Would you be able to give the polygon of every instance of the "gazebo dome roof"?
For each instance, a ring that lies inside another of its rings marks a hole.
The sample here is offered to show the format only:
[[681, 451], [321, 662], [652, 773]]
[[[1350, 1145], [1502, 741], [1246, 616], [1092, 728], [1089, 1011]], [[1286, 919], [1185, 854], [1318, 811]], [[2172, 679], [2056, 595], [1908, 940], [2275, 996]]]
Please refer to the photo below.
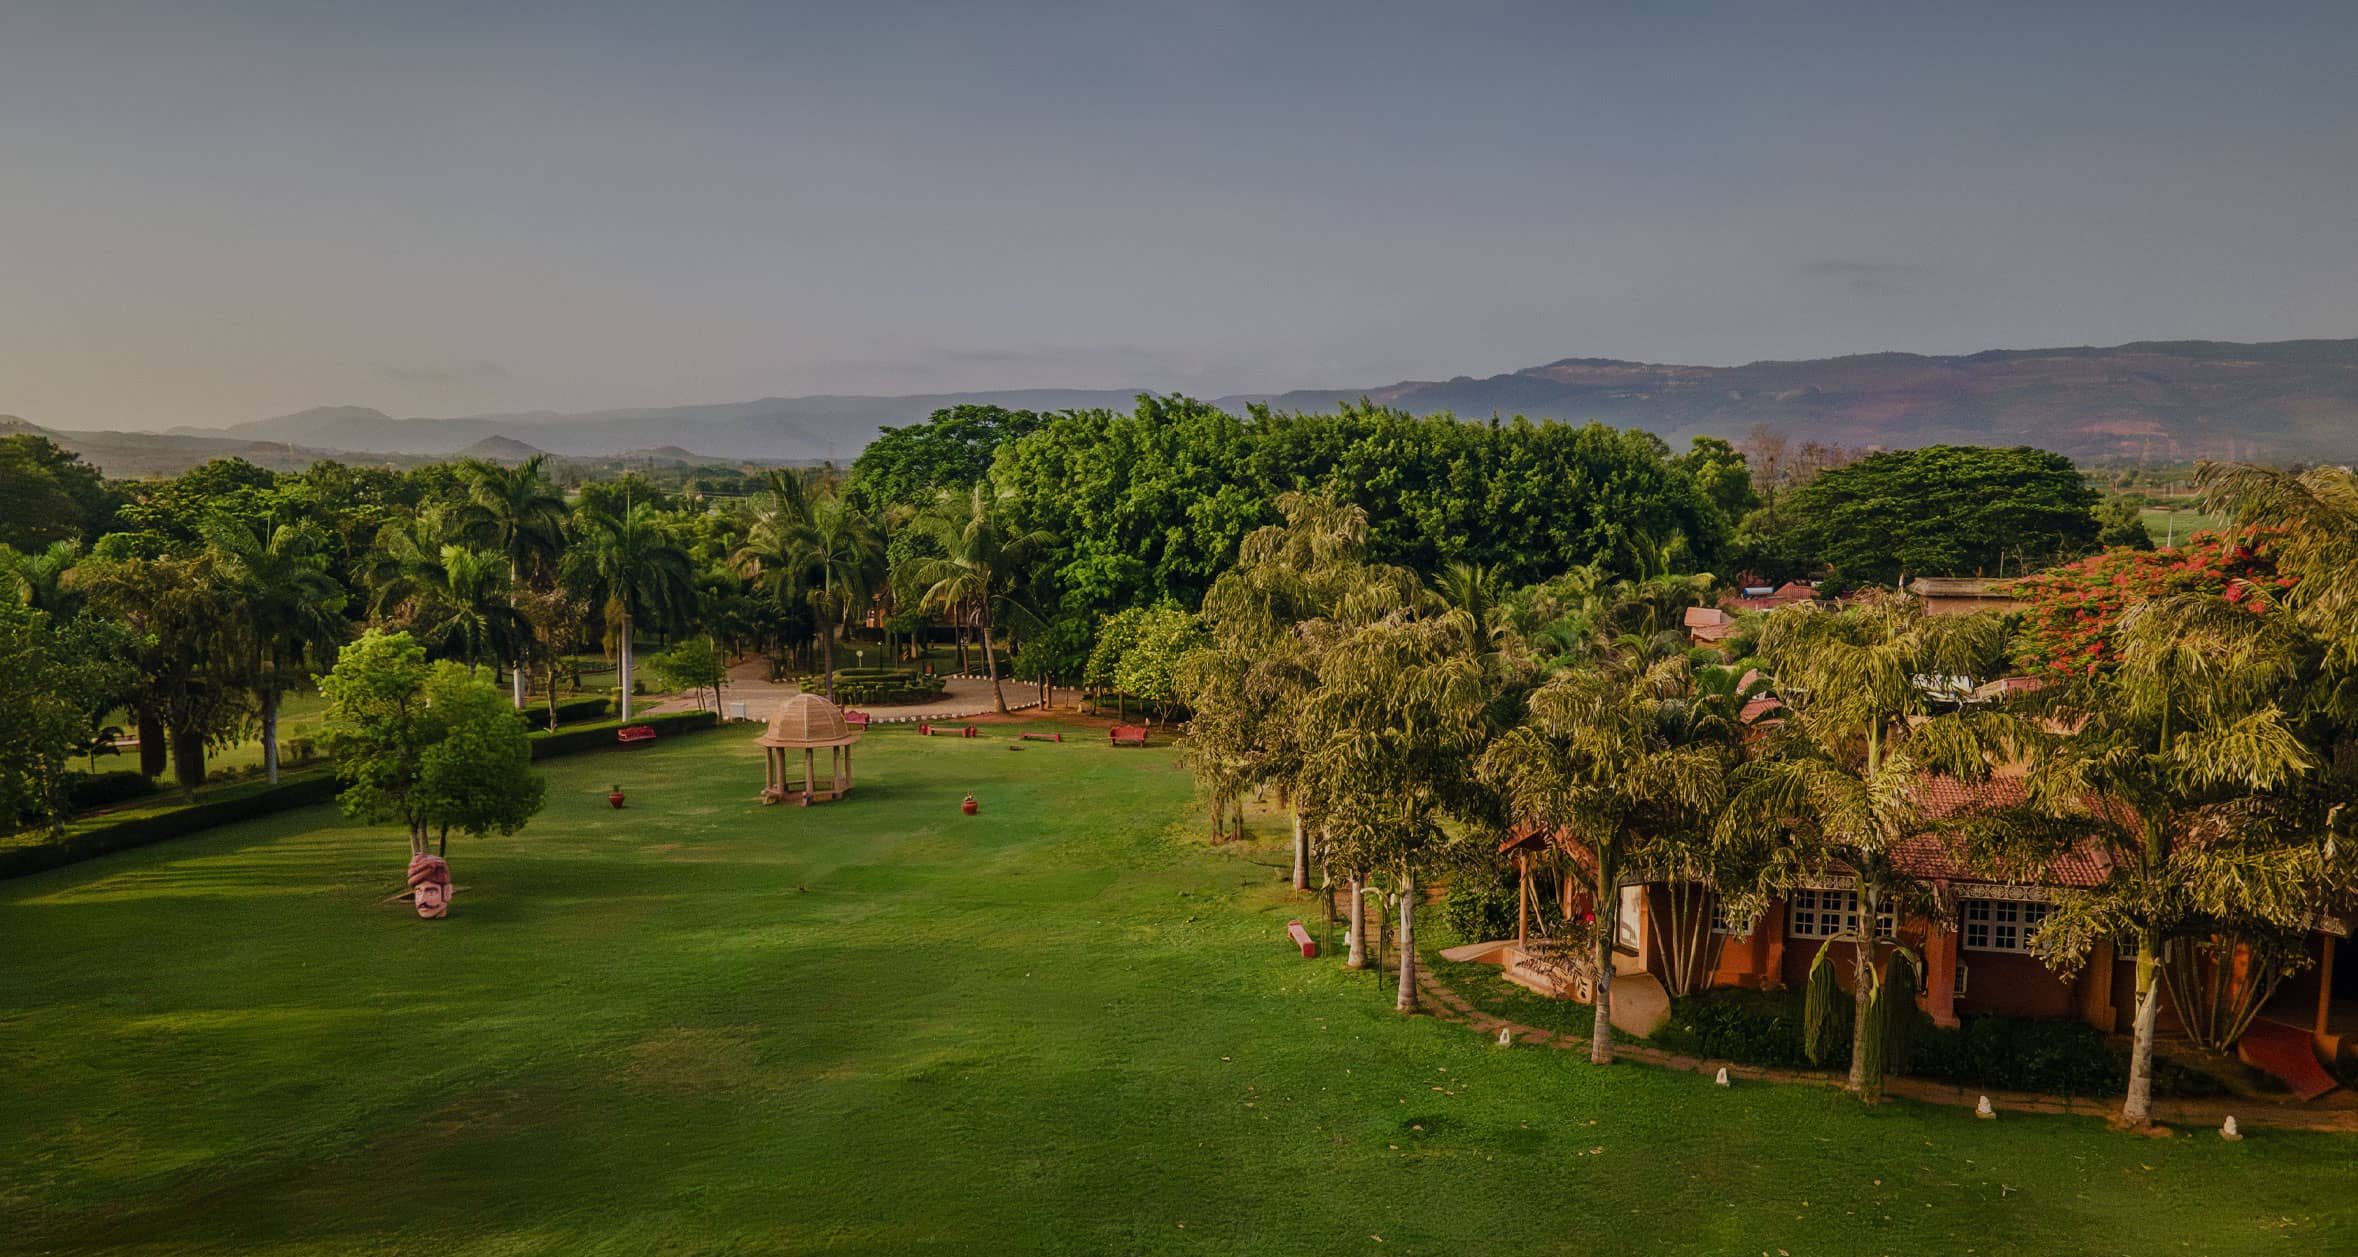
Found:
[[758, 745], [775, 748], [802, 749], [848, 746], [860, 740], [863, 732], [849, 727], [837, 706], [816, 694], [803, 693], [786, 698], [771, 717], [765, 731], [757, 740]]

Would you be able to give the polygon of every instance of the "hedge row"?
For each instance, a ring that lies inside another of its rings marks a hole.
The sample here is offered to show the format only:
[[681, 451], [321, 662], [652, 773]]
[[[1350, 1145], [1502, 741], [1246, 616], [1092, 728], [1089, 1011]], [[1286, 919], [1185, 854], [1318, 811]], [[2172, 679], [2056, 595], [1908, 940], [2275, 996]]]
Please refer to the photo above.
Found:
[[[284, 775], [278, 785], [257, 781], [233, 785], [191, 804], [136, 814], [72, 829], [60, 840], [0, 848], [0, 880], [48, 870], [107, 854], [182, 837], [228, 823], [262, 817], [334, 800], [341, 788], [330, 767], [324, 764]], [[535, 760], [601, 748], [621, 748], [615, 737], [620, 721], [531, 734]], [[715, 726], [717, 713], [689, 712], [654, 716], [630, 722], [655, 727], [660, 738]]]

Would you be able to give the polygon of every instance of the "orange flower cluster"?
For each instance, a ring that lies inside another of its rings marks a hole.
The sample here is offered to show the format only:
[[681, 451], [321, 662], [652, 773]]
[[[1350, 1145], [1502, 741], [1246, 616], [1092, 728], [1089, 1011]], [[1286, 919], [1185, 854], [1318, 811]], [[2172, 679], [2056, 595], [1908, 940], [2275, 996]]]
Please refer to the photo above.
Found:
[[2017, 581], [2015, 594], [2025, 605], [2017, 661], [2030, 670], [2091, 675], [2110, 663], [2113, 648], [2111, 630], [2129, 609], [2149, 599], [2185, 593], [2210, 594], [2260, 615], [2270, 609], [2293, 581], [2276, 573], [2264, 540], [2204, 531], [2178, 547], [2148, 551], [2115, 549]]

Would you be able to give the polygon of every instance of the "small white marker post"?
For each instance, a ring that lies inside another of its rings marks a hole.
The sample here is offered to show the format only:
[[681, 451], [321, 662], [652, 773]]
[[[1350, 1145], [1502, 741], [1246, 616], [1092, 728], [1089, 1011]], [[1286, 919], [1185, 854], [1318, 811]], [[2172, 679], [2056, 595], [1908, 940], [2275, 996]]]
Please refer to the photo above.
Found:
[[1511, 1029], [1502, 1027], [1498, 1033], [1497, 1042], [1498, 1046], [1503, 1048], [1511, 1046], [1513, 1041]]
[[2234, 1116], [2231, 1114], [2226, 1116], [2220, 1131], [2221, 1139], [2231, 1142], [2243, 1140]]
[[1722, 1087], [1727, 1087], [1731, 1086], [1730, 1076], [1726, 1067], [1722, 1066], [1717, 1070], [1714, 1080], [1715, 1085]]
[[1994, 1120], [1997, 1116], [1989, 1096], [1985, 1095], [1980, 1096], [1975, 1111], [1975, 1116], [1980, 1119], [1989, 1120]]

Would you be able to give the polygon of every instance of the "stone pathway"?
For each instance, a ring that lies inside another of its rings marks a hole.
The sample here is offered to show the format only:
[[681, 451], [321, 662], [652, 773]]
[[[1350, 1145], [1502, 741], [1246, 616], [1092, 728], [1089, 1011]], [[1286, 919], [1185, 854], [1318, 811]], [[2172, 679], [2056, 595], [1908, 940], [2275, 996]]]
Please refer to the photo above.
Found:
[[[997, 714], [991, 682], [985, 677], [944, 677], [947, 693], [939, 700], [922, 704], [864, 707], [878, 724], [946, 720], [963, 720]], [[724, 714], [731, 703], [747, 703], [749, 719], [766, 720], [781, 700], [803, 691], [794, 681], [769, 681], [767, 660], [755, 656], [732, 666], [722, 697]], [[698, 710], [698, 695], [690, 691], [673, 694], [646, 696], [639, 710], [648, 714]], [[1038, 686], [1030, 683], [1010, 680], [1002, 683], [1011, 713], [1040, 707]], [[1055, 707], [1078, 713], [1078, 690], [1060, 689], [1054, 692]], [[707, 692], [702, 698], [708, 705], [711, 697]]]
[[[2155, 1120], [2193, 1131], [2218, 1128], [2230, 1113], [2241, 1126], [2358, 1133], [2358, 1110], [2316, 1108], [2237, 1097], [2153, 1101]], [[1957, 1087], [1924, 1079], [1893, 1077], [1884, 1082], [1885, 1096], [1970, 1108], [1986, 1093], [1997, 1111], [2080, 1115], [2108, 1119], [2118, 1111], [2118, 1100]], [[1440, 1020], [1463, 1024], [1494, 1041], [1502, 1029], [1510, 1031], [1517, 1043], [1586, 1052], [1590, 1046], [1588, 1036], [1554, 1033], [1490, 1014], [1468, 1000], [1433, 972], [1431, 966], [1420, 963], [1417, 978], [1421, 1006]], [[1615, 1059], [1713, 1076], [1724, 1066], [1732, 1079], [1840, 1088], [1844, 1079], [1827, 1073], [1750, 1065], [1692, 1056], [1645, 1044], [1616, 1043]]]

